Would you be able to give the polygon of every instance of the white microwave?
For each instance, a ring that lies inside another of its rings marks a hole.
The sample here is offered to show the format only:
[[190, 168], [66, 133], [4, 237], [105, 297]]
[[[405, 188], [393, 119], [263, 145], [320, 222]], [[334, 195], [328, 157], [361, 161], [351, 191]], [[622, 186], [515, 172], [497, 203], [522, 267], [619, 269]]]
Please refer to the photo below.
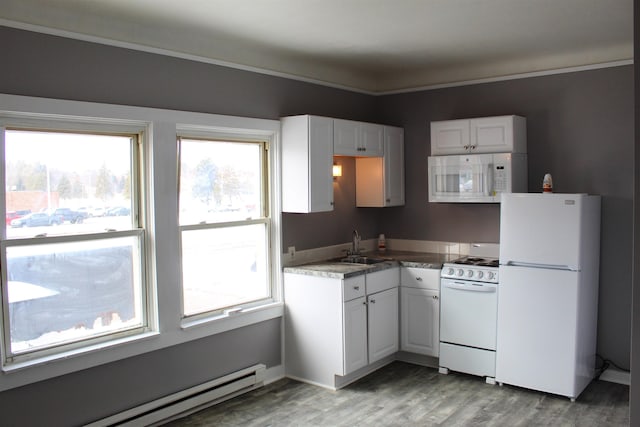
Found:
[[429, 202], [466, 203], [500, 203], [501, 193], [527, 192], [527, 161], [526, 154], [506, 153], [496, 153], [492, 154], [479, 154], [440, 156], [432, 156], [428, 158], [428, 174]]

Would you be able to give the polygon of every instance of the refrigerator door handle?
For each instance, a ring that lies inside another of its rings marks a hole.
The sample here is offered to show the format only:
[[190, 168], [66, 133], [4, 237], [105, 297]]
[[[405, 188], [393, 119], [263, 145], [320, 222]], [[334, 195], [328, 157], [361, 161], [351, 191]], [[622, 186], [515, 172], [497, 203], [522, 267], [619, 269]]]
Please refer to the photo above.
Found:
[[549, 269], [555, 270], [572, 271], [579, 271], [579, 268], [567, 265], [545, 264], [532, 263], [516, 261], [512, 261], [510, 260], [501, 265], [509, 266], [530, 268]]

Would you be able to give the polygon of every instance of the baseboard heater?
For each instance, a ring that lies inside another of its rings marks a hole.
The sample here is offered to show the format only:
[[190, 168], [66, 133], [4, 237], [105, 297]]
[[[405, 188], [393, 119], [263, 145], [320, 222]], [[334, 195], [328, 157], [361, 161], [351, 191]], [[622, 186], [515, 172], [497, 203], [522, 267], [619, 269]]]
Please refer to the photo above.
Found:
[[260, 387], [263, 385], [266, 367], [262, 363], [235, 372], [222, 377], [158, 399], [153, 401], [108, 417], [87, 425], [89, 427], [125, 426], [129, 427], [148, 426], [163, 422], [198, 411], [207, 407]]

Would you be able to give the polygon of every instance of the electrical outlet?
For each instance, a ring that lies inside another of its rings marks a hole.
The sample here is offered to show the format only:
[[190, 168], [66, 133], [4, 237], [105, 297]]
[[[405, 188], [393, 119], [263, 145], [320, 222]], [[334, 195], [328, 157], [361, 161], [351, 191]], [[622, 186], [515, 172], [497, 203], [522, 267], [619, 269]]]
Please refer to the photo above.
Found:
[[288, 248], [288, 252], [290, 260], [295, 258], [295, 246], [291, 246], [289, 247]]

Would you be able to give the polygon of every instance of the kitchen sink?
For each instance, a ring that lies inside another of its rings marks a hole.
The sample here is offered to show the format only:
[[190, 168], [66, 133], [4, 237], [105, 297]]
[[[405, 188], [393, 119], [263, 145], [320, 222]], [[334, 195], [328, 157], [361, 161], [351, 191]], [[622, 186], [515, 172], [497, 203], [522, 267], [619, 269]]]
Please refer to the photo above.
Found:
[[379, 258], [357, 255], [359, 256], [355, 256], [351, 255], [344, 258], [340, 258], [339, 261], [343, 263], [347, 263], [364, 264], [368, 265], [380, 263], [387, 260], [383, 258]]

